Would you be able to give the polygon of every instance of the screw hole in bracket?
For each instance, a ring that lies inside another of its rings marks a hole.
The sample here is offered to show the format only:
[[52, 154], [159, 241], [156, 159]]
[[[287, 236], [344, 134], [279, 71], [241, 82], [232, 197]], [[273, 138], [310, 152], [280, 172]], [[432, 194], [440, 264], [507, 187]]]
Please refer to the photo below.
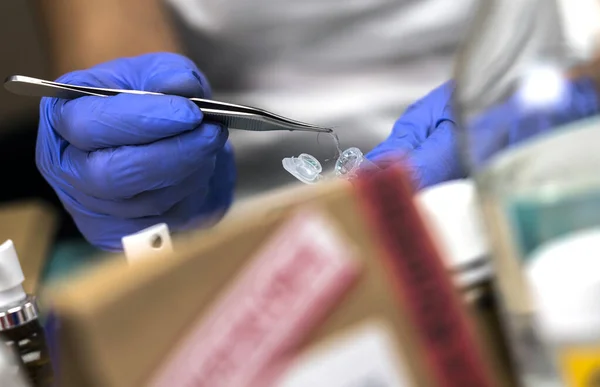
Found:
[[154, 249], [160, 249], [163, 245], [163, 239], [161, 235], [156, 234], [152, 236], [151, 235], [150, 244]]

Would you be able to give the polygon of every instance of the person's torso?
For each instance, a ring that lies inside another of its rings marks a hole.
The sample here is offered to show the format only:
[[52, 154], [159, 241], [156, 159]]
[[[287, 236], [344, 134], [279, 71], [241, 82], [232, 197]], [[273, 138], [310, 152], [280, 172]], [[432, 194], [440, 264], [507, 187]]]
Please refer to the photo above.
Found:
[[[366, 152], [388, 135], [395, 120], [410, 103], [446, 80], [451, 74], [453, 52], [464, 31], [465, 23], [474, 0], [251, 0], [167, 0], [186, 24], [188, 52], [213, 84], [215, 98], [260, 107], [303, 121], [337, 128], [344, 146], [358, 146]], [[231, 133], [239, 160], [261, 167], [279, 160], [274, 167], [282, 170], [279, 156], [290, 156], [300, 152], [315, 153], [322, 156], [331, 152], [331, 145], [318, 146], [314, 135], [283, 134]], [[263, 153], [269, 148], [267, 159], [257, 162], [259, 152]], [[322, 145], [329, 140], [320, 137]]]

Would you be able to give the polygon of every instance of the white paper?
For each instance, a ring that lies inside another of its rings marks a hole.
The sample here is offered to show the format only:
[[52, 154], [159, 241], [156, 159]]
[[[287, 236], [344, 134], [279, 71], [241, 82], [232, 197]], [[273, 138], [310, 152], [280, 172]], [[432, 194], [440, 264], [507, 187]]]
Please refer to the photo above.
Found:
[[399, 366], [401, 363], [394, 347], [396, 341], [383, 325], [375, 324], [368, 324], [359, 328], [353, 333], [333, 342], [323, 349], [309, 353], [300, 359], [290, 368], [275, 386], [279, 387], [407, 387], [411, 385], [404, 369]]

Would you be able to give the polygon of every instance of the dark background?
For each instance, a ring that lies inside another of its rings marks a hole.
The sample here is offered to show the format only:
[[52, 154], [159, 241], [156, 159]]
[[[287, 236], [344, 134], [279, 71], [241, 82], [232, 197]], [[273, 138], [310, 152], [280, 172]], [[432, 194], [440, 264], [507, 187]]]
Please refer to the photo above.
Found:
[[[62, 207], [51, 188], [40, 175], [35, 165], [35, 146], [37, 130], [39, 99], [16, 96], [8, 93], [2, 88], [0, 92], [0, 171], [2, 175], [0, 186], [0, 205], [15, 200], [39, 198], [55, 206], [60, 213], [62, 222], [59, 234], [60, 239], [76, 237], [80, 235], [71, 220]], [[0, 47], [2, 51], [0, 63], [0, 77], [4, 80], [8, 75], [19, 74], [47, 78], [49, 73], [45, 54], [42, 48], [42, 39], [39, 35], [34, 13], [28, 1], [0, 1]]]

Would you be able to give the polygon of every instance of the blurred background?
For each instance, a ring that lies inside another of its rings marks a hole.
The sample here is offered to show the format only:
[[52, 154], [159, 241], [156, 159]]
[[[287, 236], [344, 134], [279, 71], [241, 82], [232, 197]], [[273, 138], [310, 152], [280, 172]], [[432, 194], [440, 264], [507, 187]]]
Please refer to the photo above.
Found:
[[[60, 239], [78, 237], [79, 233], [71, 219], [64, 211], [54, 192], [38, 172], [35, 163], [35, 147], [39, 100], [35, 98], [23, 98], [17, 97], [0, 88], [0, 159], [3, 183], [0, 192], [0, 200], [3, 204], [8, 201], [35, 198], [41, 198], [54, 205], [61, 215]], [[0, 5], [0, 36], [2, 51], [0, 63], [0, 74], [3, 78], [13, 74], [28, 74], [35, 77], [46, 78], [51, 77], [41, 32], [36, 21], [36, 15], [30, 2], [26, 1], [2, 1]]]

